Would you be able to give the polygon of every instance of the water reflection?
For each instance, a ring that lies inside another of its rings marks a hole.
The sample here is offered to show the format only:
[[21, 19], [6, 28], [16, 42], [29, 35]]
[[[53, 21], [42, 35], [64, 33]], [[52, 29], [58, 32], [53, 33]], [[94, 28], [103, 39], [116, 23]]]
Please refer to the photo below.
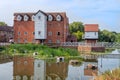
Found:
[[13, 63], [13, 78], [14, 76], [13, 80], [22, 80], [20, 79], [25, 80], [33, 80], [34, 70], [34, 58], [32, 57], [18, 56], [14, 56]]
[[84, 67], [85, 65], [84, 70], [84, 75], [87, 76], [93, 76], [93, 75], [97, 76], [98, 74], [98, 66], [97, 62], [84, 62]]
[[35, 59], [35, 61], [33, 57], [31, 57], [15, 56], [13, 62], [13, 69], [14, 67], [13, 72], [14, 79], [12, 80], [65, 80], [67, 76], [68, 70], [68, 63], [66, 62], [53, 63], [53, 62], [51, 63], [44, 60]]
[[[75, 60], [72, 62], [76, 62], [78, 63], [70, 63], [71, 60], [66, 62], [57, 62], [53, 60], [46, 60], [34, 59], [33, 57], [29, 56], [15, 56], [14, 55], [13, 62], [4, 63], [0, 64], [0, 80], [93, 80], [94, 76], [92, 75], [99, 75], [106, 71], [106, 70], [110, 70], [114, 69], [118, 67], [120, 67], [120, 59], [104, 58], [98, 58], [98, 60], [96, 61], [88, 62], [84, 62], [81, 64], [80, 64], [76, 61]], [[113, 54], [119, 54], [118, 51], [119, 50], [116, 50], [111, 53]], [[93, 66], [88, 66], [91, 65]], [[102, 68], [101, 66], [102, 64]]]

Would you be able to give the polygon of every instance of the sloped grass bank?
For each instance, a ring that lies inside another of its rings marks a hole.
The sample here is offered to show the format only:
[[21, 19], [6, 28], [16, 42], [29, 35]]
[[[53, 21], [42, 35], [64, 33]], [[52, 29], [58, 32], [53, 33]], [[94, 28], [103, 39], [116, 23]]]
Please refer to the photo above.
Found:
[[64, 48], [54, 48], [56, 49], [52, 48], [49, 48], [48, 46], [37, 44], [12, 44], [9, 46], [8, 46], [4, 47], [6, 46], [0, 47], [0, 54], [15, 55], [15, 54], [24, 55], [33, 55], [34, 52], [38, 53], [37, 57], [38, 55], [38, 57], [49, 58], [59, 56], [69, 57], [70, 56], [80, 56], [79, 52], [78, 51], [74, 49]]

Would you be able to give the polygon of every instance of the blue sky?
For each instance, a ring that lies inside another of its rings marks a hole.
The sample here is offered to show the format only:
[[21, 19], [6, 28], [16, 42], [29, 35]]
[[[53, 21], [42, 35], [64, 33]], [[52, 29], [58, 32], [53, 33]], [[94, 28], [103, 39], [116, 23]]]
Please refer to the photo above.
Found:
[[109, 29], [107, 30], [113, 31], [120, 32], [120, 0], [4, 0], [0, 2], [0, 21], [3, 21], [7, 23], [7, 24], [12, 26], [13, 24], [13, 14], [16, 12], [38, 12], [36, 11], [41, 10], [45, 12], [66, 12], [67, 16], [69, 17], [69, 21], [70, 23], [74, 21], [80, 21], [84, 23], [85, 24], [99, 24], [99, 28], [102, 30], [105, 29]]

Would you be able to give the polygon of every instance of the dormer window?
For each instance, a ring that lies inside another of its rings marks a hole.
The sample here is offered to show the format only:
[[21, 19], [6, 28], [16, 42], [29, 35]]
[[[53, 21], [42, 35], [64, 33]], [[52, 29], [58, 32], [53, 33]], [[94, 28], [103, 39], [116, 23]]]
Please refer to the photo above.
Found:
[[61, 15], [57, 15], [56, 18], [57, 21], [61, 21], [62, 18]]
[[35, 19], [35, 15], [32, 15], [32, 21], [36, 20]]
[[22, 16], [20, 15], [17, 16], [17, 21], [21, 21], [22, 20]]
[[52, 15], [48, 15], [48, 21], [52, 21], [53, 20], [53, 16]]
[[29, 17], [26, 15], [24, 15], [24, 21], [28, 21]]

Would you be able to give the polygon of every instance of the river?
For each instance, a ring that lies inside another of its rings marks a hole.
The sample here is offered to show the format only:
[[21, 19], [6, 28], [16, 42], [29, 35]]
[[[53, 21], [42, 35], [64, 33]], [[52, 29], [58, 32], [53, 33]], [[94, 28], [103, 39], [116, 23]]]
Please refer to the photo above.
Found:
[[[116, 68], [120, 67], [120, 59], [104, 58], [98, 58], [98, 61], [96, 62], [83, 62], [82, 64], [74, 65], [70, 64], [68, 61], [60, 62], [55, 62], [52, 60], [45, 60], [35, 59], [32, 57], [23, 57], [15, 56], [13, 61], [11, 62], [4, 63], [0, 64], [0, 80], [93, 80], [94, 76], [93, 77], [92, 72], [94, 72], [94, 75], [99, 75], [107, 70], [112, 70]], [[93, 70], [89, 69], [88, 69], [85, 67], [89, 64], [93, 64], [97, 66], [98, 68]], [[113, 51], [112, 50], [111, 54], [120, 54], [118, 50], [117, 49]]]

